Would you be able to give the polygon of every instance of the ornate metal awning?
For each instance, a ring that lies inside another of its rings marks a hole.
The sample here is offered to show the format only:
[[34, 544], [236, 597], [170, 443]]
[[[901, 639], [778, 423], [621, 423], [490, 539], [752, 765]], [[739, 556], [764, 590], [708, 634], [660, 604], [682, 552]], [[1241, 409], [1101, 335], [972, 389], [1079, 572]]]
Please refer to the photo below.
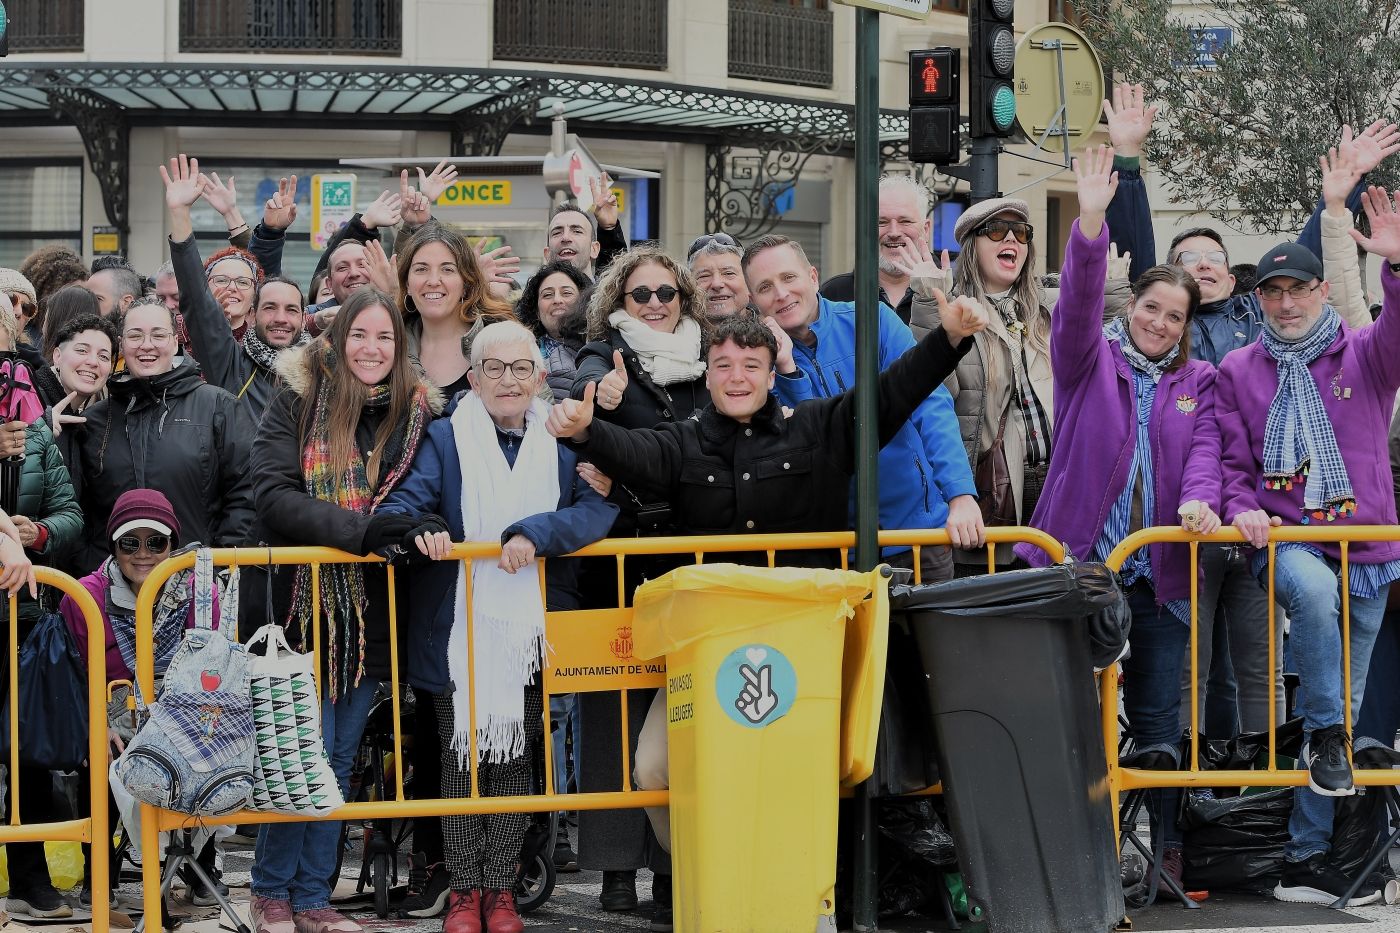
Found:
[[[705, 144], [708, 149], [707, 218], [714, 230], [738, 224], [752, 235], [754, 217], [771, 220], [774, 191], [791, 185], [811, 154], [849, 154], [853, 146], [853, 107], [786, 97], [596, 76], [520, 71], [345, 65], [68, 63], [0, 63], [0, 126], [70, 123], [77, 126], [101, 186], [108, 217], [119, 230], [127, 230], [128, 137], [131, 126], [180, 124], [262, 126], [274, 117], [280, 125], [302, 127], [448, 129], [454, 155], [496, 155], [509, 132], [547, 132], [555, 103], [562, 105], [571, 130], [585, 136], [638, 138]], [[892, 144], [907, 135], [907, 116], [898, 110], [881, 112], [881, 139]], [[740, 179], [725, 170], [735, 150], [756, 150], [760, 162]]]

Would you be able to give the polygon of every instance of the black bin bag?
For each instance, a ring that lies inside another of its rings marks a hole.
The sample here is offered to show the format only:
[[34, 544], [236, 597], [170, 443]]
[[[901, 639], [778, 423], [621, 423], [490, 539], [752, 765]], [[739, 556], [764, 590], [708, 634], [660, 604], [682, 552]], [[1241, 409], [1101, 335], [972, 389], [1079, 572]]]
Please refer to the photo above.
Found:
[[1107, 933], [1125, 916], [1107, 777], [1107, 764], [1094, 669], [1111, 665], [1122, 653], [1130, 615], [1116, 576], [1102, 564], [1080, 563], [966, 578], [928, 586], [895, 588], [891, 593], [892, 625], [896, 614], [907, 624], [921, 662], [950, 822], [971, 901], [982, 908], [989, 933]]

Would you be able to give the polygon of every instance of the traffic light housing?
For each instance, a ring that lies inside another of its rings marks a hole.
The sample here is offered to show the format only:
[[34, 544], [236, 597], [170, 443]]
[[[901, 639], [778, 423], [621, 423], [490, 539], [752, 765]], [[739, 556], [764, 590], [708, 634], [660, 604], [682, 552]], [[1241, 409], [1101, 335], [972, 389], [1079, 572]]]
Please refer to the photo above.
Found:
[[1014, 133], [1016, 124], [1016, 103], [1013, 82], [1015, 50], [1014, 19], [1014, 0], [972, 0], [969, 16], [969, 58], [970, 76], [969, 99], [969, 127], [971, 137], [1008, 137]]
[[960, 51], [949, 47], [911, 51], [909, 55], [909, 116], [911, 161], [941, 164], [956, 164], [961, 155], [960, 116]]

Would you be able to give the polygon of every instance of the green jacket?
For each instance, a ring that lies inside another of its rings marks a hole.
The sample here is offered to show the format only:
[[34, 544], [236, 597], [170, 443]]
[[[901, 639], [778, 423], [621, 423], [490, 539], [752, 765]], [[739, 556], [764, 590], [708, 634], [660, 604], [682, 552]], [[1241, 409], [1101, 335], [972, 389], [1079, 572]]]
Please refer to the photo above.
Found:
[[[53, 565], [80, 540], [83, 529], [83, 516], [72, 486], [69, 473], [47, 424], [41, 420], [29, 426], [26, 435], [26, 454], [20, 478], [16, 514], [23, 516], [47, 529], [47, 537], [41, 549], [27, 549], [37, 564]], [[25, 595], [18, 600], [22, 632], [40, 618], [41, 606]]]

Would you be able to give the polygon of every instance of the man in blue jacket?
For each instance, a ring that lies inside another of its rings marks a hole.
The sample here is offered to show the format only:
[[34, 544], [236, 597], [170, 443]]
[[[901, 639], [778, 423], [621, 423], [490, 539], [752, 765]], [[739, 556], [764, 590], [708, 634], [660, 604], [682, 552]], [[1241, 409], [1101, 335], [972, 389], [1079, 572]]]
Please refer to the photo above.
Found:
[[[774, 331], [780, 347], [775, 392], [783, 403], [792, 407], [805, 400], [837, 396], [855, 385], [855, 304], [830, 301], [818, 293], [819, 277], [799, 243], [781, 235], [768, 235], [747, 246], [742, 262], [752, 301]], [[946, 528], [955, 548], [983, 547], [984, 530], [971, 469], [959, 431], [950, 394], [941, 386], [921, 403], [910, 420], [879, 454], [879, 517], [882, 530]], [[882, 371], [916, 344], [912, 334], [891, 308], [880, 304], [879, 364]], [[922, 547], [922, 582], [940, 582], [953, 576], [951, 553], [947, 547]], [[884, 559], [894, 566], [912, 567], [912, 551], [902, 546], [884, 549]]]

